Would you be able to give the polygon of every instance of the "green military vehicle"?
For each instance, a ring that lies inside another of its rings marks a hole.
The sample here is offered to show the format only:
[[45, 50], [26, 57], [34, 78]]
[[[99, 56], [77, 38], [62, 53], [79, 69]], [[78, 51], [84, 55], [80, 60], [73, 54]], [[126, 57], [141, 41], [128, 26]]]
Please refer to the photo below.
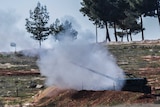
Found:
[[138, 78], [135, 76], [129, 73], [125, 73], [126, 76], [125, 83], [122, 89], [124, 91], [140, 92], [147, 94], [150, 94], [151, 92], [151, 86], [147, 85], [147, 81], [148, 82], [146, 78]]

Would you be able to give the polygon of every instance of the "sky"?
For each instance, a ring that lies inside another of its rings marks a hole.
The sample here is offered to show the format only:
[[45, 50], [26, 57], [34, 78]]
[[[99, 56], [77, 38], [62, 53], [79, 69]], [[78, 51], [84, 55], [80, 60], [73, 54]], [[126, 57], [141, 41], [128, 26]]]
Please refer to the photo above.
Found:
[[[46, 5], [49, 13], [50, 19], [49, 24], [53, 23], [55, 20], [57, 18], [63, 21], [64, 20], [68, 20], [72, 22], [73, 26], [79, 33], [78, 35], [79, 37], [90, 38], [94, 41], [95, 41], [95, 27], [92, 23], [92, 22], [88, 20], [88, 17], [84, 17], [82, 13], [78, 12], [81, 7], [80, 2], [83, 0], [11, 0], [1, 0], [0, 7], [0, 22], [1, 20], [0, 27], [0, 51], [5, 51], [14, 50], [13, 47], [9, 47], [11, 42], [15, 42], [17, 45], [17, 49], [21, 50], [22, 49], [28, 49], [32, 47], [36, 47], [38, 46], [38, 42], [29, 37], [32, 35], [28, 33], [27, 32], [25, 28], [25, 19], [30, 17], [29, 16], [29, 10], [34, 10], [34, 9], [37, 5], [39, 1], [42, 5]], [[160, 37], [160, 29], [159, 24], [157, 18], [144, 18], [144, 25], [145, 29], [144, 36], [145, 34], [145, 39], [149, 40], [152, 39], [159, 39]], [[98, 29], [98, 42], [101, 42], [105, 40], [105, 29]], [[141, 36], [140, 34], [133, 36], [133, 40], [137, 40], [135, 41], [141, 40]], [[49, 47], [50, 47], [51, 41], [47, 40], [49, 41], [45, 41], [44, 46]], [[112, 38], [111, 38], [114, 42], [113, 30], [114, 29], [110, 29], [110, 34]]]

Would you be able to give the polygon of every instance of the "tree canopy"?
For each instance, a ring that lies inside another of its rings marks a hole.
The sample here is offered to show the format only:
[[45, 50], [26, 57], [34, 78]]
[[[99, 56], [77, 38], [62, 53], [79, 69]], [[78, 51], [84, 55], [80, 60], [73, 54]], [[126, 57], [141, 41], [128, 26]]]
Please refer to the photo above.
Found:
[[[83, 0], [83, 2], [81, 2], [82, 8], [80, 10], [83, 14], [88, 16], [90, 20], [94, 22], [94, 24], [98, 24], [100, 28], [101, 27], [105, 26], [106, 28], [106, 40], [109, 39], [107, 40], [111, 41], [108, 30], [108, 24], [114, 25], [114, 29], [117, 22], [118, 24], [118, 20], [121, 20], [125, 18], [126, 17], [125, 12], [125, 8], [123, 7], [128, 7], [128, 5], [126, 1], [124, 0]], [[116, 36], [115, 37], [116, 39]]]
[[[124, 30], [128, 29], [126, 30], [130, 31], [127, 33], [137, 33], [141, 31], [142, 33], [142, 40], [144, 40], [143, 29], [144, 31], [143, 25], [143, 21], [142, 17], [149, 16], [160, 16], [160, 0], [83, 0], [81, 3], [82, 6], [80, 10], [84, 16], [88, 16], [89, 18], [89, 20], [93, 21], [93, 24], [95, 24], [99, 26], [101, 28], [103, 28], [104, 25], [106, 28], [106, 40], [109, 40], [110, 42], [110, 38], [108, 29], [108, 25], [109, 25], [114, 28], [115, 39], [117, 42], [117, 33], [116, 28]], [[140, 19], [140, 23], [139, 21]]]
[[65, 39], [68, 39], [73, 40], [77, 39], [77, 36], [78, 32], [74, 29], [72, 27], [72, 23], [67, 20], [63, 23], [62, 22], [61, 24], [59, 19], [55, 19], [57, 20], [52, 24], [50, 26], [51, 30], [51, 34], [54, 36], [55, 40], [62, 41]]
[[46, 6], [41, 6], [41, 5], [38, 1], [36, 8], [35, 7], [34, 11], [30, 10], [30, 17], [28, 18], [26, 18], [26, 30], [33, 35], [31, 37], [34, 39], [39, 41], [39, 45], [41, 46], [41, 42], [47, 39], [48, 35], [50, 34], [49, 29], [49, 27], [46, 27], [47, 24], [49, 20], [49, 12], [48, 14]]
[[28, 18], [26, 18], [26, 30], [30, 33], [32, 34], [32, 38], [39, 41], [40, 48], [41, 46], [41, 42], [47, 39], [49, 35], [53, 35], [53, 36], [56, 40], [60, 41], [66, 38], [66, 37], [71, 39], [72, 40], [76, 39], [77, 37], [78, 32], [74, 29], [73, 30], [72, 23], [67, 20], [63, 23], [62, 22], [61, 24], [59, 19], [55, 19], [57, 20], [52, 24], [48, 25], [49, 17], [49, 13], [47, 11], [47, 7], [45, 6], [43, 6], [38, 2], [36, 7], [35, 7], [34, 11], [30, 10], [30, 17]]

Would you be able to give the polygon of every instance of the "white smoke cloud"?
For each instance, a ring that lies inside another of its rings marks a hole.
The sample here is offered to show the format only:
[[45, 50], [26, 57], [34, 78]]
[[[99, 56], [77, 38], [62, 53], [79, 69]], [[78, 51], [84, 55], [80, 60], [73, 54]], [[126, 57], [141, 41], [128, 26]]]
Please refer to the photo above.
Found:
[[81, 40], [71, 41], [64, 41], [56, 44], [53, 49], [48, 50], [41, 53], [40, 58], [38, 61], [38, 65], [40, 69], [42, 75], [46, 76], [47, 77], [46, 84], [50, 86], [51, 85], [55, 85], [62, 88], [70, 88], [80, 90], [84, 89], [87, 90], [104, 90], [111, 89], [120, 90], [123, 85], [123, 72], [117, 65], [115, 60], [108, 51], [106, 47], [101, 46], [97, 44], [87, 42], [87, 40], [79, 39]]
[[[48, 37], [50, 38], [44, 42], [43, 41], [42, 47], [45, 48], [45, 49], [41, 51], [37, 49], [37, 52], [34, 52], [36, 47], [38, 47], [36, 44], [35, 40], [32, 40], [27, 32], [22, 30], [18, 29], [17, 24], [20, 19], [18, 18], [17, 14], [13, 11], [0, 11], [1, 15], [0, 18], [1, 22], [0, 27], [0, 51], [14, 51], [13, 47], [10, 47], [10, 43], [12, 42], [16, 43], [17, 46], [17, 50], [35, 49], [33, 50], [28, 51], [28, 53], [24, 51], [26, 55], [27, 54], [35, 54], [39, 53], [40, 54], [40, 58], [38, 61], [38, 65], [40, 69], [42, 75], [46, 76], [47, 78], [46, 84], [49, 85], [55, 85], [62, 88], [71, 88], [79, 90], [84, 89], [89, 90], [93, 90], [116, 89], [120, 89], [124, 81], [119, 82], [119, 79], [123, 80], [123, 71], [116, 65], [116, 61], [115, 60], [107, 50], [107, 49], [102, 46], [93, 43], [94, 38], [92, 32], [88, 30], [84, 31], [79, 28], [78, 31], [78, 39], [75, 41], [65, 41], [58, 43], [60, 42], [52, 42], [54, 41], [52, 36]], [[72, 23], [73, 25], [77, 25], [77, 23]], [[67, 40], [69, 39], [65, 39], [63, 40]], [[46, 49], [47, 48], [51, 48], [50, 49]]]

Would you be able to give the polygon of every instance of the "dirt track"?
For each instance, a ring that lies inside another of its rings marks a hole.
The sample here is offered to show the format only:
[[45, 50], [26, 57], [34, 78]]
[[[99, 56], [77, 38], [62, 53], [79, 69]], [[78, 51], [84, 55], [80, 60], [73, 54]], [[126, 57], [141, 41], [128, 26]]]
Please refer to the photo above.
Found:
[[0, 72], [0, 76], [25, 76], [30, 75], [35, 76], [33, 75], [37, 76], [35, 75], [40, 75], [40, 72], [36, 71], [11, 71], [5, 70], [1, 70]]

